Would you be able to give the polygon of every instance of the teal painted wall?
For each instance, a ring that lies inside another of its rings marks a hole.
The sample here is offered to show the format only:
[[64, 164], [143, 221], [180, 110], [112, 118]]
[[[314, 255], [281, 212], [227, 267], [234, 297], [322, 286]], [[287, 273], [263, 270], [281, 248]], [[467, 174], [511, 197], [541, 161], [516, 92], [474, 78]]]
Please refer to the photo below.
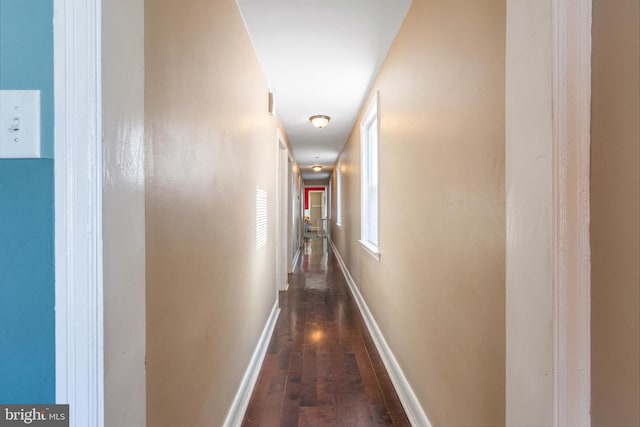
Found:
[[0, 89], [36, 89], [41, 91], [41, 151], [43, 159], [0, 159], [0, 403], [51, 403], [55, 401], [55, 327], [54, 304], [54, 200], [53, 151], [53, 0], [0, 0]]
[[53, 110], [54, 106], [53, 89], [53, 0], [0, 0], [0, 89], [11, 90], [41, 90], [41, 158], [53, 158]]

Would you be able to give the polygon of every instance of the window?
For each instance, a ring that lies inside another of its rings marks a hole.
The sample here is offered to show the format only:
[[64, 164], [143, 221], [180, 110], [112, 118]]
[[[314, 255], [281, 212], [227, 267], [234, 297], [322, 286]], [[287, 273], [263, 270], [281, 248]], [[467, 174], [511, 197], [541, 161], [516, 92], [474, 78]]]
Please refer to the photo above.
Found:
[[362, 120], [361, 127], [361, 237], [360, 241], [367, 250], [379, 259], [379, 180], [378, 107], [378, 94], [377, 92]]
[[342, 221], [342, 214], [341, 191], [341, 162], [338, 162], [336, 168], [336, 217], [337, 215], [336, 224], [341, 227]]

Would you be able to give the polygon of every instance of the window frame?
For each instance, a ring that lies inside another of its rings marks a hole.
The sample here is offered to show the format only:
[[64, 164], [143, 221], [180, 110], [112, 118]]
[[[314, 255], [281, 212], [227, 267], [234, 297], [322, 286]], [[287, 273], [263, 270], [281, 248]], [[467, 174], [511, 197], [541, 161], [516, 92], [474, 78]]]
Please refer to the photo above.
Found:
[[336, 165], [336, 225], [340, 227], [342, 226], [342, 200], [341, 202], [342, 194], [341, 188], [342, 182], [342, 171], [341, 173], [342, 162], [338, 161]]
[[376, 92], [367, 109], [361, 121], [360, 128], [361, 160], [361, 237], [359, 241], [366, 250], [379, 261], [380, 257], [380, 221], [379, 208], [380, 204], [379, 183], [380, 158], [379, 153], [380, 140], [379, 101], [379, 92]]

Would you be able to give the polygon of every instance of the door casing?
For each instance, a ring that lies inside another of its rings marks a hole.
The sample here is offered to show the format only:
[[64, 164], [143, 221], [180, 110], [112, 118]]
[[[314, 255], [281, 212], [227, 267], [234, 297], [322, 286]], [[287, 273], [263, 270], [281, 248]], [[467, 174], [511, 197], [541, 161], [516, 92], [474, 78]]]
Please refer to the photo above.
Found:
[[104, 423], [104, 355], [103, 322], [102, 219], [102, 162], [101, 31], [101, 0], [54, 0], [54, 118], [55, 257], [55, 291], [56, 403], [69, 404], [70, 425], [76, 427], [102, 427]]

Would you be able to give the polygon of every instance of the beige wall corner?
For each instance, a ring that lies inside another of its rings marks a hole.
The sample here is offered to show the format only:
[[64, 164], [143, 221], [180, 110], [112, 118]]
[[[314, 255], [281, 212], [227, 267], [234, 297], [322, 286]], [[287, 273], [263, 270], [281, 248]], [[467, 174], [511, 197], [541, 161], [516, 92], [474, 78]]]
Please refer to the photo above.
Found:
[[432, 425], [505, 425], [505, 335], [504, 306], [505, 237], [504, 162], [505, 1], [495, 0], [451, 1], [414, 0], [368, 98], [379, 90], [380, 156], [380, 262], [360, 246], [360, 134], [358, 121], [340, 157], [341, 172], [342, 227], [336, 227], [336, 174], [332, 176], [332, 238], [383, 334]]
[[636, 0], [593, 0], [592, 105], [591, 245], [592, 255], [592, 423], [593, 427], [608, 426], [640, 426], [640, 3]]
[[[268, 87], [235, 0], [157, 0], [145, 4], [145, 86], [147, 342], [147, 421], [149, 426], [160, 427], [222, 425], [243, 377], [276, 298], [275, 264], [276, 188], [276, 130], [279, 120], [268, 114]], [[256, 225], [257, 190], [267, 192], [267, 240], [265, 246], [257, 248]]]
[[103, 183], [104, 350], [104, 374], [105, 426], [146, 427], [145, 318], [145, 238], [144, 191], [144, 2], [140, 0], [115, 0], [102, 3], [102, 37]]

